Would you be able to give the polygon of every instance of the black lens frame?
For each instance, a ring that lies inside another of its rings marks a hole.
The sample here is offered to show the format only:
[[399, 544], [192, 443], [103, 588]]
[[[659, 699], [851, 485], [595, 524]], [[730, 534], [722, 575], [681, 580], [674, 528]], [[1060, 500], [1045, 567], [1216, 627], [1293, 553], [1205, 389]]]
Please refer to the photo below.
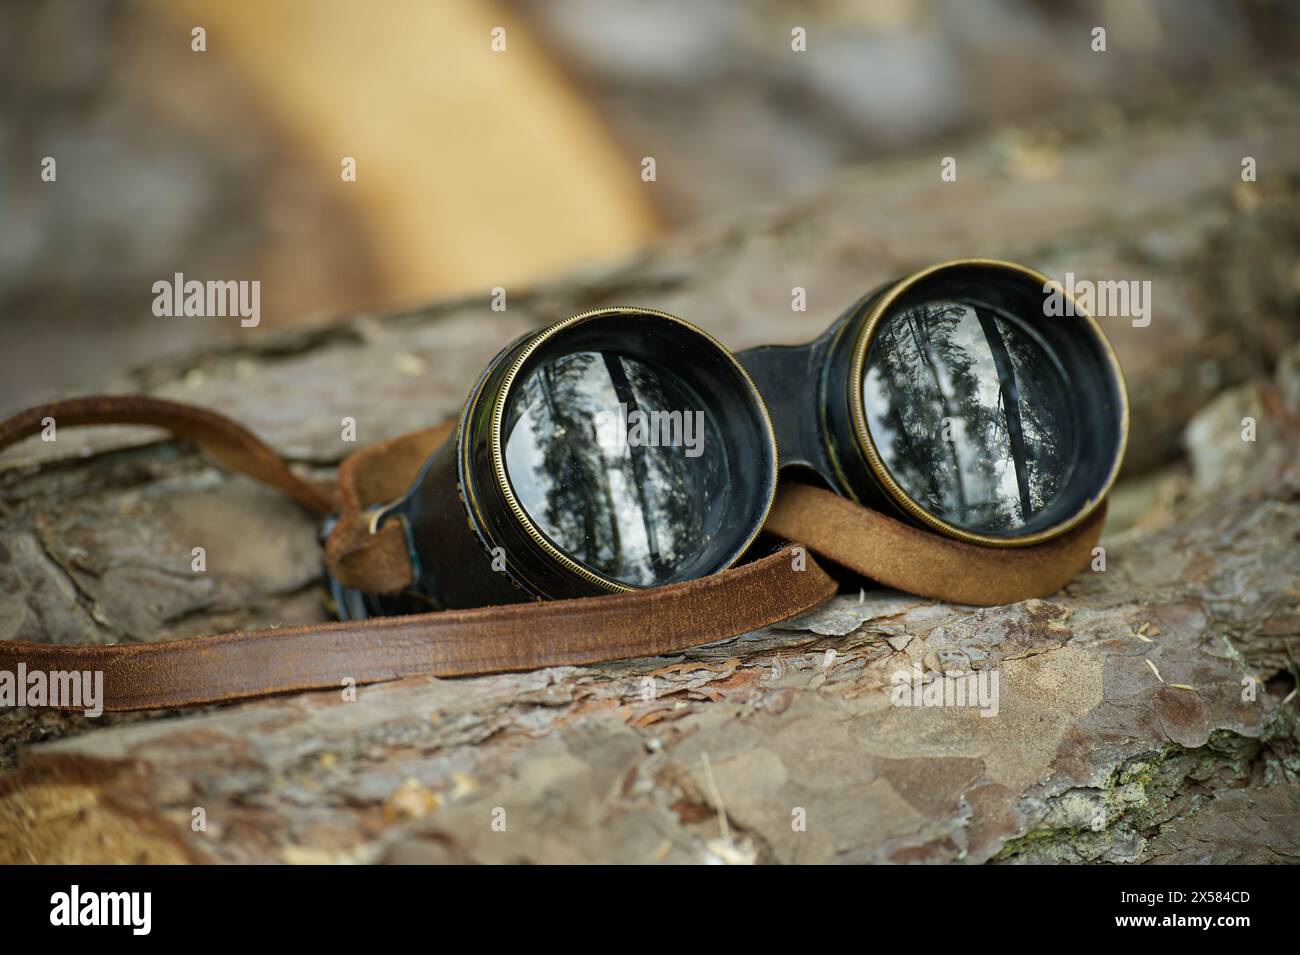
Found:
[[[1075, 305], [1075, 318], [1048, 318], [1041, 306], [1050, 289], [1060, 286], [1039, 272], [1014, 263], [989, 259], [966, 259], [943, 263], [881, 286], [855, 303], [819, 338], [803, 346], [761, 346], [737, 354], [764, 394], [788, 394], [791, 382], [816, 381], [816, 387], [771, 407], [782, 461], [787, 473], [801, 470], [843, 496], [958, 540], [993, 547], [1024, 547], [1060, 536], [1087, 519], [1108, 493], [1121, 467], [1128, 434], [1127, 394], [1118, 360], [1098, 323]], [[867, 357], [877, 331], [890, 316], [940, 292], [946, 295], [975, 297], [1017, 318], [1047, 345], [1063, 370], [1083, 423], [1080, 456], [1069, 487], [1052, 506], [1063, 517], [1028, 533], [999, 536], [969, 531], [935, 516], [899, 486], [877, 454], [868, 429], [861, 383]]]
[[497, 354], [476, 383], [459, 418], [455, 441], [447, 441], [427, 462], [408, 492], [374, 518], [373, 527], [391, 519], [403, 522], [416, 578], [409, 594], [382, 598], [335, 587], [340, 612], [355, 617], [628, 592], [644, 588], [613, 579], [567, 554], [532, 521], [515, 496], [504, 462], [502, 430], [515, 382], [523, 381], [531, 368], [557, 354], [607, 349], [676, 373], [719, 421], [718, 437], [728, 442], [729, 487], [741, 495], [720, 529], [730, 532], [711, 536], [700, 574], [717, 572], [739, 561], [758, 535], [775, 498], [779, 462], [776, 435], [763, 398], [740, 362], [718, 340], [678, 317], [645, 308], [613, 307], [586, 312], [521, 337]]

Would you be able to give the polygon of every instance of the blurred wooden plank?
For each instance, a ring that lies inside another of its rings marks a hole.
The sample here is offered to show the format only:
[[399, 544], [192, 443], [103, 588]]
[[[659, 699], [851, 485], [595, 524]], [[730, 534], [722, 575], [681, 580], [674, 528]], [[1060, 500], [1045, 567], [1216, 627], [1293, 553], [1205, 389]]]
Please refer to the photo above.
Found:
[[[1126, 319], [1104, 320], [1129, 379], [1134, 421], [1129, 470], [1145, 470], [1177, 455], [1180, 430], [1190, 415], [1223, 387], [1265, 371], [1300, 329], [1294, 302], [1300, 287], [1300, 115], [1294, 108], [1300, 77], [1290, 70], [1193, 98], [1166, 112], [1118, 119], [1109, 112], [1039, 146], [1055, 158], [1045, 169], [1026, 166], [1024, 134], [975, 137], [930, 155], [853, 169], [805, 198], [684, 232], [613, 268], [591, 268], [539, 286], [509, 286], [507, 312], [492, 311], [488, 292], [397, 313], [351, 316], [281, 333], [269, 328], [254, 330], [229, 347], [155, 365], [107, 383], [116, 390], [146, 390], [221, 407], [294, 457], [332, 463], [352, 449], [339, 441], [342, 416], [357, 418], [360, 442], [379, 440], [456, 413], [481, 367], [519, 331], [603, 304], [641, 304], [678, 314], [710, 330], [732, 348], [811, 339], [866, 290], [919, 267], [949, 258], [983, 254], [1022, 261], [1059, 277], [1150, 280], [1155, 308], [1150, 327], [1134, 329]], [[35, 442], [0, 455], [0, 465], [141, 440], [98, 434], [61, 441], [57, 448]], [[1259, 162], [1259, 182], [1241, 183], [1240, 159], [1249, 154]], [[958, 157], [958, 181], [939, 179], [940, 154]], [[807, 312], [791, 311], [791, 288], [807, 290]]]
[[[341, 0], [287, 0], [267, 4], [161, 0], [152, 4], [155, 14], [174, 24], [179, 38], [196, 24], [207, 28], [208, 56], [231, 64], [252, 99], [297, 146], [303, 173], [339, 190], [340, 200], [365, 229], [372, 253], [385, 274], [387, 301], [402, 302], [537, 280], [577, 261], [611, 259], [628, 253], [660, 232], [650, 189], [640, 178], [640, 158], [622, 154], [605, 128], [524, 23], [505, 3], [456, 0], [362, 4]], [[357, 181], [343, 183], [339, 164], [345, 155], [357, 159]], [[505, 29], [506, 52], [492, 52], [493, 29]]]

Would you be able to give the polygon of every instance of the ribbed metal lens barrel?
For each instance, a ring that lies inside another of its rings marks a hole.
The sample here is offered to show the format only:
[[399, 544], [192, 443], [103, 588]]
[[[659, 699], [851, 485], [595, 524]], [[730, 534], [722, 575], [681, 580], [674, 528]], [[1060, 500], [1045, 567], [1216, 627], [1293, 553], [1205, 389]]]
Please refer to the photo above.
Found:
[[393, 509], [393, 518], [406, 520], [418, 565], [417, 589], [448, 609], [538, 598], [572, 597], [629, 591], [708, 575], [735, 563], [757, 536], [774, 497], [778, 461], [775, 439], [763, 400], [736, 358], [707, 334], [676, 317], [646, 309], [612, 308], [585, 313], [518, 340], [496, 357], [469, 396], [456, 441], [437, 454], [407, 497]]
[[[1042, 274], [1017, 264], [992, 260], [966, 260], [939, 265], [881, 287], [854, 304], [822, 337], [806, 346], [754, 349], [739, 356], [770, 400], [783, 462], [804, 468], [841, 493], [956, 539], [992, 546], [1025, 546], [1058, 536], [1084, 520], [1110, 489], [1122, 461], [1128, 430], [1127, 396], [1118, 362], [1098, 323], [1075, 306], [1062, 311], [1061, 292]], [[810, 381], [817, 385], [792, 392], [793, 383]]]

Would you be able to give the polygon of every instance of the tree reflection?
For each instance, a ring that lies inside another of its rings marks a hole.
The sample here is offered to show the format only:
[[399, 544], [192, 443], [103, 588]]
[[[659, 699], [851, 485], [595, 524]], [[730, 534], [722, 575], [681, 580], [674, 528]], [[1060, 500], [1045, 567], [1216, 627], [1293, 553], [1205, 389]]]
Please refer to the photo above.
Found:
[[687, 458], [683, 448], [603, 443], [597, 425], [601, 415], [618, 415], [620, 403], [629, 415], [633, 410], [698, 410], [699, 402], [677, 378], [615, 353], [580, 352], [564, 356], [535, 369], [515, 390], [503, 429], [508, 477], [517, 498], [535, 524], [562, 550], [587, 565], [626, 584], [653, 585], [677, 579], [683, 562], [702, 544], [708, 533], [709, 519], [724, 503], [722, 444], [706, 409], [704, 455]]
[[1052, 501], [1072, 463], [1074, 432], [1063, 381], [1046, 351], [1020, 327], [984, 306], [945, 301], [922, 304], [888, 318], [876, 332], [863, 385], [870, 433], [883, 462], [900, 486], [931, 513], [957, 526], [984, 532], [1009, 531], [1024, 525]]

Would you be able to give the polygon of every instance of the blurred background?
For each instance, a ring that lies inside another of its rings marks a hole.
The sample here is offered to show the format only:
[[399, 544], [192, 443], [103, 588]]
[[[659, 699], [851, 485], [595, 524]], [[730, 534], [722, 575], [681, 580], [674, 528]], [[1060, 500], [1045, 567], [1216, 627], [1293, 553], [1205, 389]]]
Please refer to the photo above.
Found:
[[[153, 282], [183, 271], [188, 279], [260, 279], [263, 326], [285, 325], [327, 312], [382, 308], [524, 284], [626, 256], [676, 229], [799, 195], [844, 167], [931, 149], [985, 128], [1000, 128], [1027, 176], [1052, 174], [1052, 140], [1015, 138], [1041, 115], [1103, 127], [1137, 105], [1159, 104], [1300, 58], [1297, 4], [1256, 0], [823, 0], [811, 3], [599, 0], [398, 0], [373, 5], [344, 0], [202, 3], [191, 0], [4, 2], [0, 7], [0, 411], [93, 385], [108, 372], [248, 333], [229, 320], [173, 323], [163, 335], [151, 311]], [[1095, 22], [1107, 23], [1109, 58], [1093, 54], [1085, 38]], [[791, 50], [790, 30], [803, 26], [818, 55], [801, 59]], [[509, 56], [491, 53], [491, 33], [503, 26]], [[660, 180], [643, 183], [641, 159], [655, 157]], [[39, 178], [45, 156], [57, 158], [57, 183]], [[342, 157], [356, 158], [357, 182], [341, 180]], [[192, 50], [194, 27], [205, 29], [206, 52]]]

